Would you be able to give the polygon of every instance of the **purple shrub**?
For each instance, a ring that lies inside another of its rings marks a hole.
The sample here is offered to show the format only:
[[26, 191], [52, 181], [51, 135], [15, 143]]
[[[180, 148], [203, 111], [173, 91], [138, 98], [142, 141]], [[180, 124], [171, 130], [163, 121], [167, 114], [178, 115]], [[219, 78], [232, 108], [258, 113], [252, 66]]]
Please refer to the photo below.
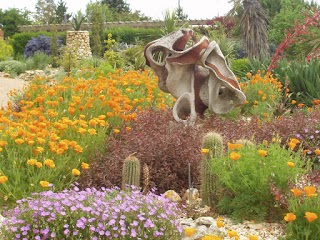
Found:
[[[31, 57], [38, 51], [45, 53], [46, 55], [50, 55], [51, 54], [50, 45], [51, 47], [50, 37], [44, 36], [45, 35], [40, 35], [40, 36], [32, 38], [31, 41], [30, 39], [25, 47], [25, 49], [24, 54], [26, 58]], [[61, 46], [62, 44], [62, 40], [59, 39], [58, 41], [58, 45]]]
[[37, 239], [42, 240], [55, 238], [56, 239], [145, 239], [178, 239], [182, 231], [178, 221], [181, 211], [176, 205], [163, 197], [150, 193], [147, 195], [143, 195], [138, 191], [134, 189], [127, 192], [120, 191], [116, 189], [103, 189], [99, 191], [93, 188], [81, 191], [76, 187], [72, 190], [67, 190], [57, 193], [50, 191], [35, 194], [32, 198], [24, 199], [17, 201], [17, 206], [3, 214], [6, 218], [3, 224], [2, 232], [7, 239]]
[[98, 152], [92, 158], [89, 170], [84, 173], [80, 177], [79, 181], [81, 188], [92, 187], [104, 187], [121, 186], [122, 175], [122, 167], [124, 159], [134, 152], [142, 167], [145, 163], [148, 167], [150, 172], [150, 186], [156, 188], [158, 193], [163, 193], [168, 190], [172, 189], [181, 194], [189, 187], [188, 182], [188, 163], [190, 163], [191, 169], [191, 179], [195, 187], [199, 182], [199, 163], [201, 159], [201, 151], [202, 129], [198, 126], [185, 126], [175, 121], [170, 110], [164, 111], [149, 111], [139, 114], [136, 122], [132, 123], [132, 127], [131, 131], [126, 131], [124, 126], [119, 135], [108, 137], [106, 144], [106, 152]]

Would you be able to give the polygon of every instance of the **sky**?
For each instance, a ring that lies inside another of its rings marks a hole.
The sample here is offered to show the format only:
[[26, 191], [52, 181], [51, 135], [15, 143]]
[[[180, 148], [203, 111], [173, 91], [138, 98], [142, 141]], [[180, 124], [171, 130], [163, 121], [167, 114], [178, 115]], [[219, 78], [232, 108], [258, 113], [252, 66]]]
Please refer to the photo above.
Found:
[[[180, 4], [183, 9], [184, 13], [187, 14], [189, 19], [211, 19], [217, 16], [221, 16], [227, 13], [231, 9], [231, 5], [228, 4], [228, 0], [180, 0]], [[164, 12], [168, 9], [173, 10], [178, 7], [178, 0], [128, 0], [126, 1], [133, 11], [139, 10], [146, 16], [150, 17], [155, 20], [163, 19]], [[22, 9], [26, 8], [31, 11], [35, 11], [35, 5], [38, 0], [0, 0], [0, 8], [4, 10], [10, 8], [17, 8]], [[84, 13], [86, 6], [86, 4], [90, 2], [90, 0], [64, 0], [68, 8], [68, 12], [72, 13], [76, 13], [80, 8]], [[59, 0], [55, 0], [56, 4]]]
[[[228, 4], [229, 0], [180, 0], [180, 4], [183, 9], [184, 13], [187, 14], [189, 19], [198, 19], [196, 20], [205, 19], [211, 19], [218, 16], [222, 16], [226, 14], [231, 8], [231, 4]], [[134, 11], [139, 10], [146, 16], [150, 17], [154, 20], [159, 20], [163, 19], [164, 13], [167, 10], [175, 10], [178, 6], [178, 0], [126, 0], [130, 7]], [[35, 11], [35, 5], [38, 0], [0, 0], [0, 9], [5, 10], [11, 8], [27, 9], [31, 11]], [[85, 12], [86, 4], [90, 2], [90, 0], [64, 0], [68, 9], [68, 13], [75, 13], [79, 10]], [[316, 0], [317, 3], [320, 4], [320, 0]], [[55, 0], [56, 4], [59, 0]]]

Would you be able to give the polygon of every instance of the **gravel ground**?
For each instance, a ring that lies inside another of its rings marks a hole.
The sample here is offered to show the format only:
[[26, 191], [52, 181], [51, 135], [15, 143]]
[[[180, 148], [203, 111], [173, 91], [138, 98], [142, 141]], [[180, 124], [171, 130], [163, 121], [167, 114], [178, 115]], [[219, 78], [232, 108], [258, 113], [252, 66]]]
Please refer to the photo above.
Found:
[[3, 76], [0, 72], [0, 107], [5, 107], [7, 106], [7, 102], [10, 101], [8, 94], [13, 90], [16, 89], [22, 89], [23, 87], [26, 83], [24, 80], [18, 79], [9, 78], [3, 77]]

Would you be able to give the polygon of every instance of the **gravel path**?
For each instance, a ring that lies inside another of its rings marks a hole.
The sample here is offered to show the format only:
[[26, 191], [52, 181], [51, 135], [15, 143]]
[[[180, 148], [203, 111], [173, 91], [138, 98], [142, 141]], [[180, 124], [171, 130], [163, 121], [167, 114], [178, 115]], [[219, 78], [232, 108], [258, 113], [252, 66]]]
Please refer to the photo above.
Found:
[[7, 106], [7, 102], [10, 100], [8, 95], [11, 90], [18, 89], [22, 89], [25, 84], [26, 86], [26, 82], [24, 80], [18, 79], [8, 78], [2, 77], [0, 74], [0, 107], [5, 107]]

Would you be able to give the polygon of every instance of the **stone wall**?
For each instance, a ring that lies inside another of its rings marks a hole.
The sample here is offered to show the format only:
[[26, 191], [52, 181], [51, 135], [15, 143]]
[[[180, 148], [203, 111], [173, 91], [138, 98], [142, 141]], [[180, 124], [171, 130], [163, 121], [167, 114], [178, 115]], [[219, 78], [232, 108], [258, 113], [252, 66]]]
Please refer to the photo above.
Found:
[[4, 40], [4, 32], [0, 27], [0, 40]]
[[91, 49], [90, 47], [90, 43], [89, 32], [87, 31], [67, 31], [66, 40], [66, 45], [68, 49], [72, 49], [73, 53], [77, 56], [77, 59], [81, 59], [88, 58], [92, 57]]

